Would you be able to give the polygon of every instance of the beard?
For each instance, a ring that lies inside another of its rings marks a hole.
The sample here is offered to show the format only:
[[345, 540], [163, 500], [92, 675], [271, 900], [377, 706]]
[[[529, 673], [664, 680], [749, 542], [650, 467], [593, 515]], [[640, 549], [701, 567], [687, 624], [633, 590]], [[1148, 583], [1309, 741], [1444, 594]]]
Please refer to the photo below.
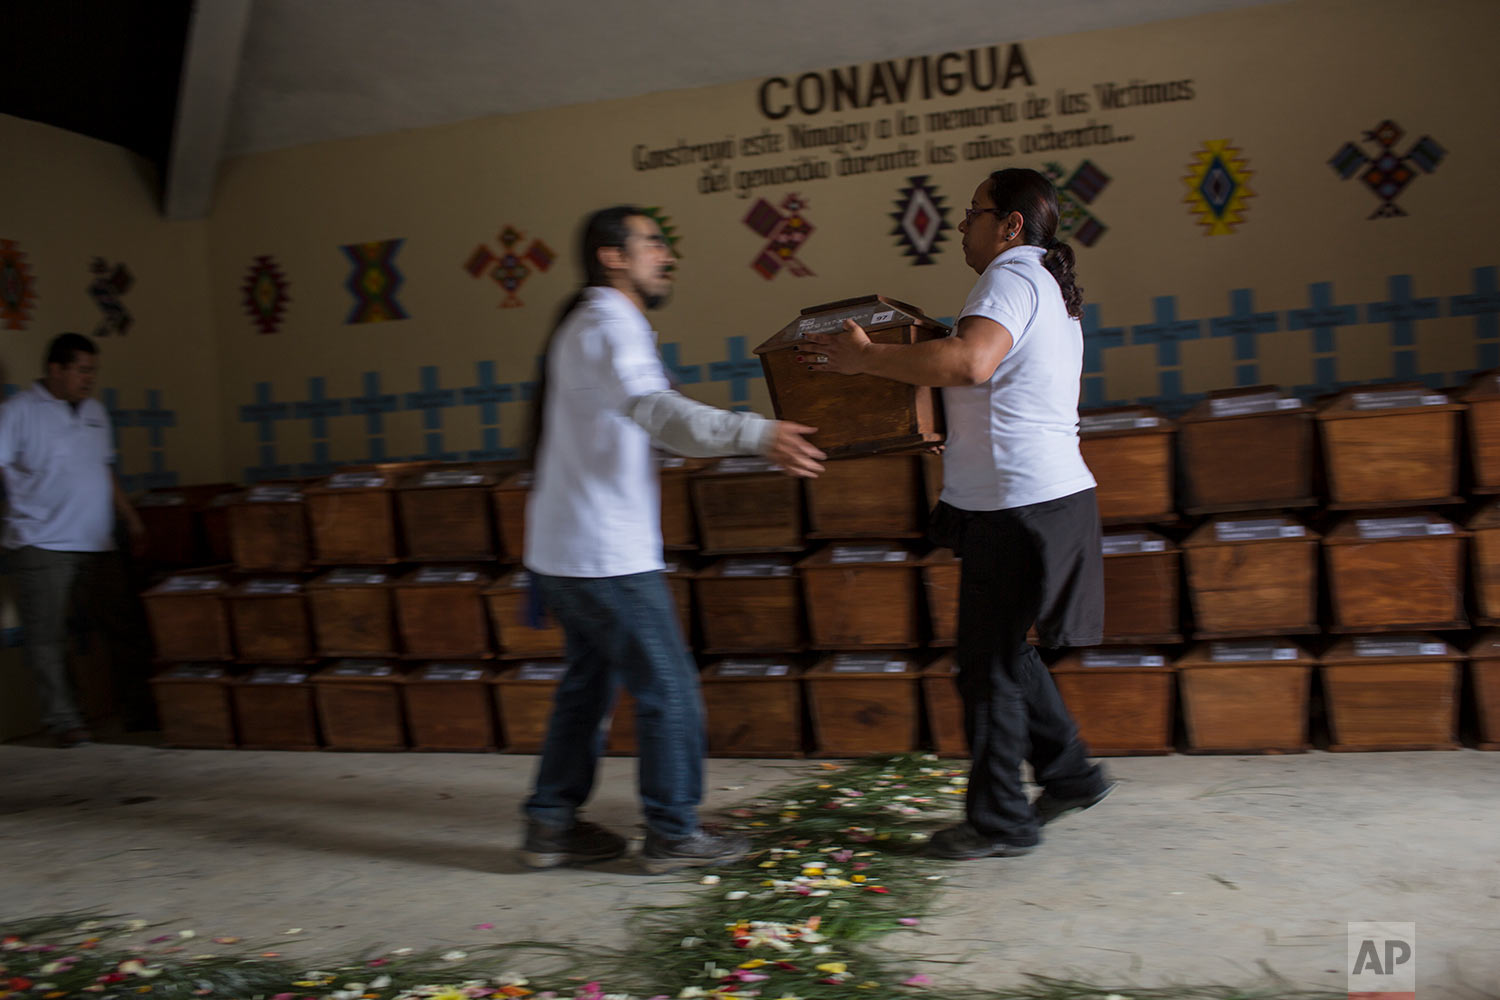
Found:
[[664, 282], [664, 286], [660, 291], [652, 292], [637, 282], [635, 290], [647, 311], [653, 311], [661, 308], [670, 300], [672, 288], [669, 282]]

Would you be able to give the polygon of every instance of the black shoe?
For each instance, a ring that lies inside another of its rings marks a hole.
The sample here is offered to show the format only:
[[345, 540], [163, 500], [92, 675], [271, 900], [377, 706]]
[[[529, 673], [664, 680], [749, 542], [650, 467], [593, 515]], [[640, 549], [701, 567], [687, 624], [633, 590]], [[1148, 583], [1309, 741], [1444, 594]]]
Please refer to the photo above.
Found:
[[1117, 787], [1117, 783], [1111, 781], [1100, 791], [1091, 795], [1074, 797], [1055, 797], [1045, 791], [1040, 794], [1033, 804], [1041, 824], [1045, 825], [1072, 814], [1090, 808], [1103, 800]]
[[750, 842], [745, 835], [734, 833], [714, 833], [701, 829], [684, 838], [668, 839], [648, 830], [641, 854], [642, 867], [650, 874], [662, 874], [686, 868], [722, 866], [741, 860], [750, 852]]
[[570, 827], [549, 826], [529, 819], [522, 855], [525, 865], [535, 869], [549, 869], [571, 863], [584, 864], [610, 860], [619, 857], [625, 852], [627, 843], [624, 838], [596, 824], [579, 820]]
[[938, 831], [931, 837], [926, 850], [927, 856], [952, 860], [971, 860], [994, 857], [1017, 857], [1031, 853], [1037, 845], [1015, 845], [996, 840], [975, 830], [967, 821]]

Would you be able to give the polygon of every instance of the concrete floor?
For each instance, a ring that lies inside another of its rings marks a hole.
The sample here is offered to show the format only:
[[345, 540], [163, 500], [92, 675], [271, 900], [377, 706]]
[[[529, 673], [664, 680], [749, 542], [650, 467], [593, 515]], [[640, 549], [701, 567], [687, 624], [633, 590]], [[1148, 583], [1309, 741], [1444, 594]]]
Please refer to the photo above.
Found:
[[[935, 913], [912, 935], [886, 939], [938, 982], [934, 995], [961, 995], [961, 983], [1012, 984], [1028, 973], [1075, 976], [1105, 986], [1262, 982], [1273, 973], [1294, 986], [1343, 992], [1347, 921], [1416, 922], [1419, 995], [1425, 999], [1500, 997], [1500, 753], [1461, 752], [1115, 759], [1108, 764], [1122, 786], [1105, 805], [1050, 827], [1045, 848], [1026, 858], [951, 865]], [[315, 963], [370, 946], [459, 946], [516, 937], [625, 946], [624, 909], [671, 900], [689, 882], [639, 876], [629, 863], [531, 874], [517, 864], [518, 811], [535, 759], [500, 755], [369, 754], [179, 751], [119, 743], [69, 750], [0, 745], [0, 929], [8, 917], [91, 908], [196, 930], [201, 939], [231, 934]], [[709, 767], [708, 810], [728, 808], [807, 772], [802, 761], [715, 761]], [[589, 817], [623, 831], [639, 832], [631, 760], [606, 761]]]

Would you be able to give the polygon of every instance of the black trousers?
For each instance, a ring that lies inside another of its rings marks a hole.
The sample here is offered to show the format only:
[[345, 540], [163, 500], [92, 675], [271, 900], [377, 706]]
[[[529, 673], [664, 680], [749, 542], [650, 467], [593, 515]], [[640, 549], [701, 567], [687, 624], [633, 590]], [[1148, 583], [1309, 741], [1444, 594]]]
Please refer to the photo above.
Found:
[[1087, 759], [1087, 750], [1048, 670], [1025, 636], [1033, 624], [1048, 645], [1091, 645], [1099, 641], [1103, 612], [1099, 522], [1093, 489], [1064, 498], [1010, 510], [973, 512], [950, 509], [934, 521], [951, 526], [950, 540], [962, 561], [957, 645], [957, 682], [964, 706], [965, 730], [973, 758], [966, 800], [967, 819], [976, 830], [999, 841], [1018, 846], [1038, 843], [1040, 827], [1021, 780], [1021, 762], [1030, 762], [1037, 783], [1057, 797], [1087, 796], [1103, 790], [1103, 773]]

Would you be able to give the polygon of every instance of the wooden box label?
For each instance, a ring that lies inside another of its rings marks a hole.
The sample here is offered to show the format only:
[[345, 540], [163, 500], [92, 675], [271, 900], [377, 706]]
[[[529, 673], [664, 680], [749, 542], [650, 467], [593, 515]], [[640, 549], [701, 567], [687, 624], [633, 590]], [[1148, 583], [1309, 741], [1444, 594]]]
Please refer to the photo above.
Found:
[[245, 585], [243, 593], [247, 595], [288, 595], [301, 593], [302, 585], [299, 581], [264, 579], [249, 580]]
[[719, 662], [717, 673], [718, 677], [765, 677], [786, 676], [790, 670], [790, 665], [783, 662], [773, 662], [757, 660], [731, 659]]
[[764, 458], [745, 456], [722, 459], [712, 471], [716, 473], [738, 474], [780, 471], [782, 467]]
[[391, 665], [378, 661], [346, 659], [340, 661], [327, 671], [331, 676], [344, 677], [388, 677], [393, 675], [394, 670]]
[[1361, 539], [1383, 539], [1426, 536], [1451, 535], [1454, 531], [1453, 524], [1446, 522], [1431, 522], [1424, 516], [1415, 516], [1376, 518], [1360, 518], [1355, 521]]
[[1165, 551], [1165, 540], [1151, 537], [1142, 532], [1104, 535], [1102, 539], [1103, 555], [1139, 554]]
[[157, 587], [157, 593], [191, 593], [215, 590], [223, 586], [223, 581], [219, 577], [197, 576], [170, 576]]
[[478, 681], [484, 676], [481, 668], [464, 665], [434, 664], [425, 668], [422, 677], [430, 681]]
[[207, 680], [222, 679], [226, 674], [222, 667], [211, 664], [199, 664], [187, 663], [176, 665], [161, 675], [163, 678]]
[[1213, 399], [1209, 401], [1210, 417], [1227, 417], [1299, 409], [1302, 405], [1300, 398], [1283, 396], [1279, 392], [1274, 391], [1265, 393]]
[[476, 485], [483, 483], [484, 475], [470, 470], [432, 470], [424, 473], [418, 484], [423, 487], [446, 487]]
[[777, 340], [789, 344], [810, 334], [818, 334], [841, 330], [843, 322], [850, 318], [867, 330], [876, 326], [893, 324], [899, 321], [903, 323], [915, 323], [919, 319], [885, 302], [873, 302], [825, 313], [800, 318], [792, 329]]
[[1376, 410], [1438, 405], [1446, 404], [1448, 400], [1445, 395], [1430, 393], [1419, 390], [1392, 390], [1380, 392], [1357, 392], [1352, 395], [1353, 409], [1358, 410]]
[[1161, 422], [1159, 417], [1138, 413], [1124, 413], [1122, 414], [1085, 415], [1080, 416], [1080, 433], [1088, 433], [1157, 427]]
[[276, 684], [291, 685], [300, 684], [306, 681], [308, 675], [305, 671], [294, 668], [268, 668], [262, 667], [253, 671], [248, 679], [250, 684]]
[[475, 582], [480, 578], [477, 571], [453, 567], [424, 567], [418, 571], [414, 582], [421, 583], [464, 583]]
[[353, 585], [379, 585], [388, 582], [389, 576], [384, 572], [353, 568], [341, 568], [331, 572], [327, 577], [325, 583], [346, 586]]
[[1303, 525], [1289, 523], [1282, 518], [1217, 521], [1214, 530], [1215, 540], [1219, 542], [1265, 540], [1305, 537], [1306, 531]]
[[1298, 649], [1294, 646], [1286, 646], [1270, 643], [1249, 641], [1247, 642], [1213, 642], [1210, 647], [1211, 659], [1215, 662], [1259, 662], [1277, 660], [1295, 661], [1298, 657]]
[[562, 663], [540, 662], [526, 662], [519, 667], [516, 677], [521, 680], [559, 681], [566, 673], [567, 665]]
[[907, 661], [874, 654], [840, 653], [835, 656], [831, 668], [832, 673], [903, 673], [907, 668]]
[[878, 544], [868, 544], [864, 545], [835, 545], [831, 551], [831, 563], [838, 564], [885, 562], [905, 562], [910, 555], [906, 550]]
[[138, 508], [150, 508], [182, 506], [186, 502], [186, 497], [180, 494], [147, 493], [134, 502], [134, 506]]
[[1157, 654], [1138, 649], [1111, 649], [1109, 650], [1085, 650], [1080, 655], [1081, 666], [1092, 668], [1101, 667], [1157, 667], [1165, 665], [1165, 657], [1161, 654]]
[[1447, 651], [1446, 643], [1429, 641], [1416, 637], [1358, 637], [1352, 642], [1355, 656], [1365, 657], [1444, 656]]
[[788, 562], [769, 559], [734, 558], [726, 561], [720, 575], [725, 578], [770, 577], [787, 577], [792, 575], [792, 567]]
[[685, 458], [679, 456], [663, 455], [657, 456], [656, 464], [660, 470], [673, 470], [682, 468], [686, 466], [687, 462]]
[[509, 588], [515, 590], [528, 589], [531, 584], [531, 577], [529, 572], [525, 570], [517, 570], [510, 579], [509, 584]]
[[299, 488], [290, 486], [258, 486], [251, 489], [246, 496], [246, 501], [253, 503], [283, 503], [302, 502], [303, 494]]
[[379, 473], [346, 473], [335, 473], [327, 482], [326, 487], [332, 489], [376, 488], [385, 486], [387, 482], [387, 477]]

